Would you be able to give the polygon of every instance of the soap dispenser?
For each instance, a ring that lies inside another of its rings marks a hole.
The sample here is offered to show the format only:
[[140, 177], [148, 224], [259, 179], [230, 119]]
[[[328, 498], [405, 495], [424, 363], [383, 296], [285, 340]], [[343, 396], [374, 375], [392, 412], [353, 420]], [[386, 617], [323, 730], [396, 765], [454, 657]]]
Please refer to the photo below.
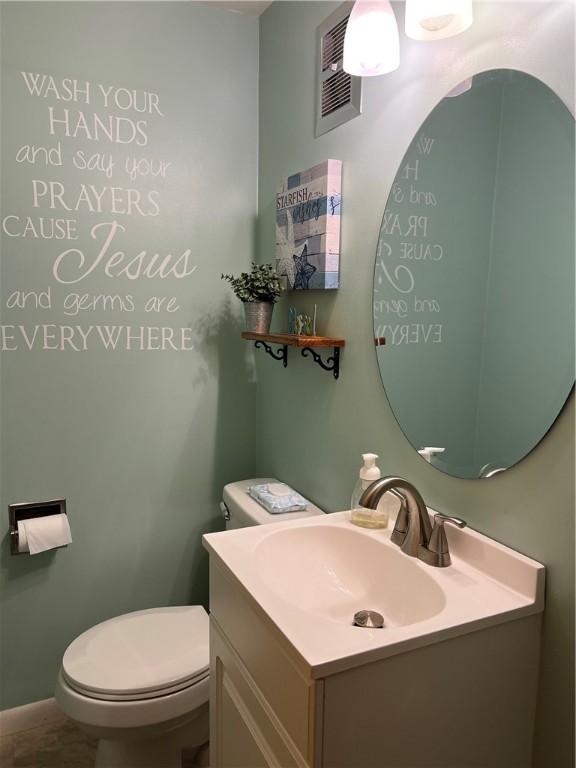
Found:
[[359, 476], [356, 484], [354, 488], [351, 500], [351, 522], [359, 526], [369, 528], [386, 528], [388, 524], [388, 512], [384, 509], [372, 509], [361, 507], [359, 502], [363, 493], [373, 482], [381, 477], [381, 472], [376, 463], [378, 455], [370, 453], [362, 454], [364, 463], [359, 472]]

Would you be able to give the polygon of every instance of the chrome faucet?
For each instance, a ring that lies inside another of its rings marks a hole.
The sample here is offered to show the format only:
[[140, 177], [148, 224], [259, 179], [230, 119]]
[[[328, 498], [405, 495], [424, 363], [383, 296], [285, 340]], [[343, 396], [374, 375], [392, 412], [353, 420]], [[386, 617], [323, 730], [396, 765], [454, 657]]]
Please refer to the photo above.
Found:
[[359, 501], [360, 505], [375, 510], [382, 496], [389, 491], [401, 498], [401, 505], [391, 537], [391, 541], [399, 546], [404, 553], [412, 557], [417, 557], [427, 564], [438, 567], [445, 567], [451, 564], [447, 540], [444, 529], [444, 523], [449, 522], [461, 528], [466, 527], [466, 522], [458, 518], [435, 514], [433, 530], [424, 500], [416, 488], [406, 480], [400, 477], [388, 476], [375, 481], [364, 492]]

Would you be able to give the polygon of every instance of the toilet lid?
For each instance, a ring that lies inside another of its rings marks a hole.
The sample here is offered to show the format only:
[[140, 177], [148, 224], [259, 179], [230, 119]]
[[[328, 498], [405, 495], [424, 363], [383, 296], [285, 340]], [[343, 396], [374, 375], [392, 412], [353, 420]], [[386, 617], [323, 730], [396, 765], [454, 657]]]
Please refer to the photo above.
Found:
[[62, 667], [65, 680], [75, 689], [95, 698], [118, 699], [147, 698], [176, 691], [193, 684], [206, 677], [209, 672], [209, 622], [207, 613], [200, 605], [151, 609], [130, 613], [108, 620], [89, 629], [72, 642], [65, 652]]

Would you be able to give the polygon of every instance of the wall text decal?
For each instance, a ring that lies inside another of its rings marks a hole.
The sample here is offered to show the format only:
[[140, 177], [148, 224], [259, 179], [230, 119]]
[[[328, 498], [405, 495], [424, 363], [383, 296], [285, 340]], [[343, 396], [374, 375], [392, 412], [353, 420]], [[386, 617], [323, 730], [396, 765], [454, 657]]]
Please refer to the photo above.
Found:
[[[150, 290], [148, 286], [166, 285], [176, 292], [179, 281], [190, 281], [198, 268], [189, 247], [172, 252], [155, 246], [135, 246], [135, 239], [149, 235], [156, 239], [163, 214], [162, 194], [173, 170], [172, 161], [157, 154], [154, 137], [161, 132], [166, 116], [158, 93], [47, 73], [21, 71], [18, 85], [39, 123], [22, 121], [22, 141], [6, 161], [15, 163], [24, 187], [24, 201], [1, 217], [5, 259], [34, 260], [33, 274], [40, 276], [37, 286], [10, 285], [3, 301], [11, 322], [0, 326], [0, 351], [37, 350], [83, 352], [93, 348], [108, 351], [189, 351], [193, 349], [192, 328], [142, 322], [149, 315], [172, 317], [182, 311], [179, 296]], [[113, 314], [134, 314], [133, 324], [105, 322]], [[32, 324], [23, 322], [23, 310], [47, 316]], [[44, 140], [34, 143], [25, 140], [40, 129]], [[82, 320], [82, 324], [69, 324], [70, 317]], [[149, 220], [154, 229], [145, 228]]]

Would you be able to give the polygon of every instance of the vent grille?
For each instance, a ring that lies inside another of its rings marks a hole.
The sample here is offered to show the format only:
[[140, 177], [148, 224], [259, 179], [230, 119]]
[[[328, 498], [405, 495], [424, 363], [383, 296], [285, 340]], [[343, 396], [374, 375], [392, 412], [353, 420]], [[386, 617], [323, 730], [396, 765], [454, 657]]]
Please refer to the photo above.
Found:
[[318, 44], [317, 106], [316, 111], [316, 136], [320, 135], [355, 117], [361, 113], [361, 78], [351, 76], [343, 70], [343, 58], [344, 40], [348, 21], [354, 2], [345, 2], [329, 17], [320, 25], [317, 32]]
[[322, 97], [321, 112], [322, 118], [330, 114], [339, 109], [350, 102], [351, 88], [351, 76], [344, 71], [340, 71], [322, 82]]
[[336, 26], [324, 35], [322, 39], [322, 71], [328, 70], [332, 64], [337, 64], [343, 60], [344, 39], [348, 21], [350, 14], [347, 14]]

